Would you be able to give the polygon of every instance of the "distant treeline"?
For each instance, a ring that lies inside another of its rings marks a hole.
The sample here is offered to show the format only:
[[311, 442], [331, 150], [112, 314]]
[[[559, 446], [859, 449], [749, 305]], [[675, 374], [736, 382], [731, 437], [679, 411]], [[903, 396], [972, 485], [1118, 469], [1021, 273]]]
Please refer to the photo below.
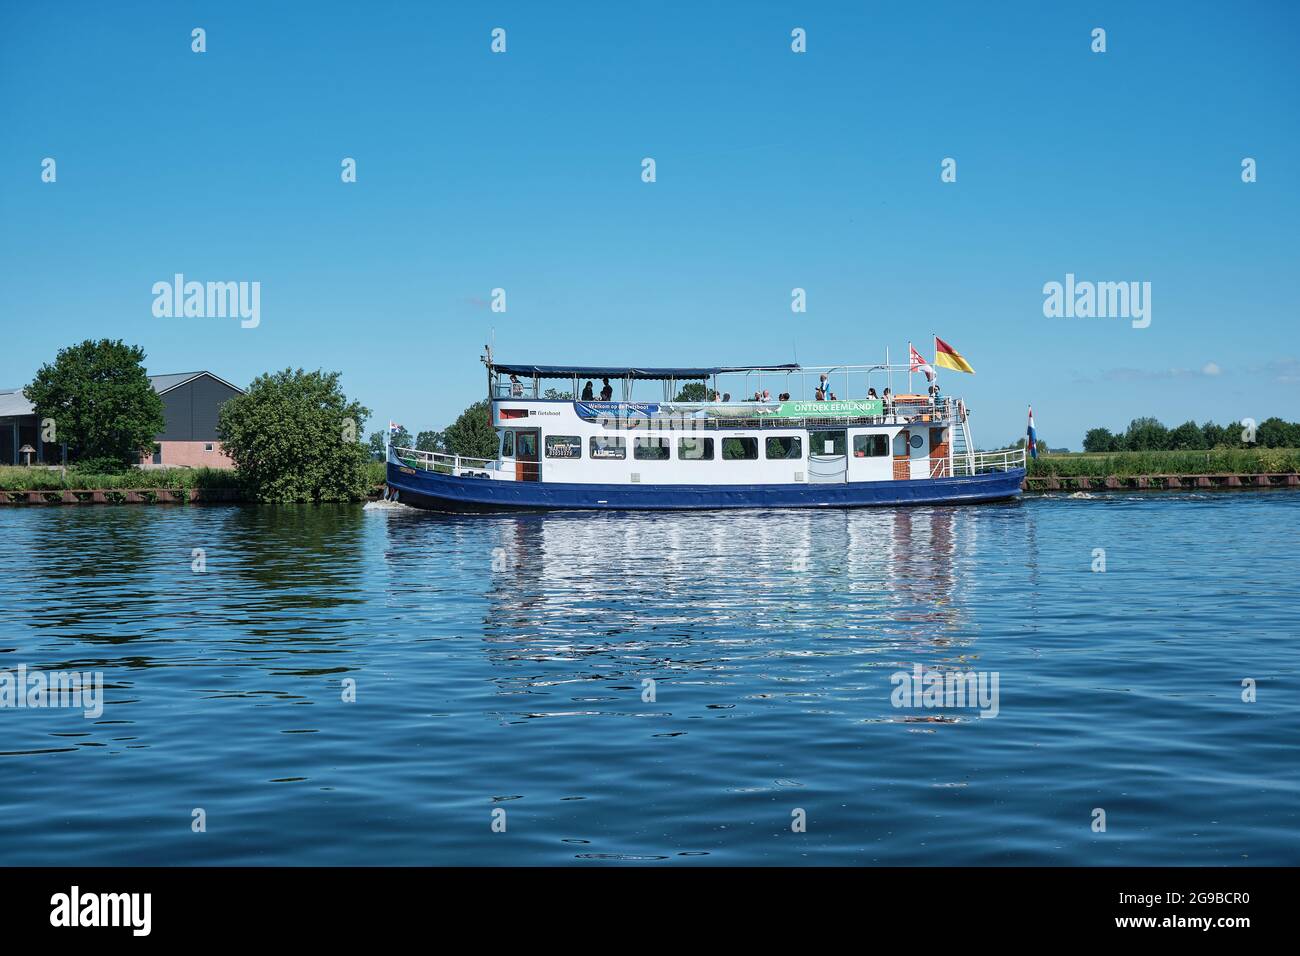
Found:
[[1191, 421], [1170, 429], [1151, 416], [1131, 420], [1126, 432], [1116, 434], [1103, 427], [1090, 429], [1084, 437], [1084, 451], [1089, 452], [1109, 452], [1175, 450], [1208, 450], [1218, 448], [1300, 448], [1300, 423], [1290, 423], [1274, 416], [1256, 424], [1250, 420], [1223, 425], [1207, 422], [1201, 425]]

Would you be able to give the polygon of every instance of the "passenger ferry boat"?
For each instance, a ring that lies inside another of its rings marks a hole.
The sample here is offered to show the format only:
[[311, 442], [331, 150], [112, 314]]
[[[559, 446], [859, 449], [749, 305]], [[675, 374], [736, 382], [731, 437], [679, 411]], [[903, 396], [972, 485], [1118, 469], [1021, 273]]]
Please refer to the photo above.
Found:
[[[841, 507], [995, 501], [1019, 496], [1025, 472], [1025, 449], [979, 452], [972, 448], [965, 402], [945, 394], [910, 394], [864, 399], [869, 387], [881, 392], [895, 379], [907, 380], [908, 365], [805, 367], [795, 365], [688, 368], [593, 367], [496, 364], [489, 348], [482, 358], [487, 367], [491, 421], [498, 434], [498, 456], [488, 460], [393, 447], [388, 450], [388, 498], [416, 507], [454, 512], [534, 509], [635, 510]], [[842, 381], [844, 400], [790, 400], [792, 384], [820, 383], [825, 374], [831, 394]], [[659, 401], [634, 400], [634, 390], [660, 383]], [[738, 400], [723, 388], [737, 377], [748, 400]], [[585, 383], [609, 393], [606, 400], [581, 397]], [[552, 387], [557, 381], [570, 386], [564, 395]], [[771, 384], [779, 388], [779, 399], [771, 399]]]

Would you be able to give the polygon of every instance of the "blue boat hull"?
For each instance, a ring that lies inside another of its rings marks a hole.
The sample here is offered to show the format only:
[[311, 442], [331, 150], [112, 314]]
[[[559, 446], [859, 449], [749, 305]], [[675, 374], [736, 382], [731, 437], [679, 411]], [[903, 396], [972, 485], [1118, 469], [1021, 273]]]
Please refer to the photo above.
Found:
[[414, 469], [389, 461], [387, 471], [389, 495], [404, 504], [433, 510], [456, 512], [494, 512], [524, 510], [690, 510], [855, 507], [988, 502], [1019, 496], [1025, 469], [958, 477], [833, 484], [708, 485], [594, 484], [507, 481], [456, 476]]

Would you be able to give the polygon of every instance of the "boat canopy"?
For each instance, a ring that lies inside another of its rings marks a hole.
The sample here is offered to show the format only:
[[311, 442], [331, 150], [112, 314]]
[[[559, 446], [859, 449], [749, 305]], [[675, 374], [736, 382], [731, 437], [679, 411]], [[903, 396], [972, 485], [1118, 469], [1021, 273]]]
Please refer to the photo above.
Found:
[[792, 372], [801, 370], [798, 364], [691, 368], [590, 367], [492, 363], [492, 370], [498, 373], [546, 379], [570, 379], [574, 377], [593, 379], [601, 378], [643, 380], [707, 380], [716, 375], [737, 372], [764, 371]]

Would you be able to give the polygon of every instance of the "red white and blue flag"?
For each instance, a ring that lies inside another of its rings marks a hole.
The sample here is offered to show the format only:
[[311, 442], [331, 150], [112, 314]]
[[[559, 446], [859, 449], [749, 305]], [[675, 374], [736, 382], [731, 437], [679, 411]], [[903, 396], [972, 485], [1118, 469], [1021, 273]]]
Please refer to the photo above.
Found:
[[395, 423], [390, 420], [388, 428], [390, 433], [394, 433], [399, 431], [404, 427], [400, 425]]
[[1032, 406], [1029, 406], [1028, 424], [1027, 431], [1027, 447], [1032, 458], [1036, 459], [1038, 457], [1037, 446], [1036, 429], [1032, 412]]

